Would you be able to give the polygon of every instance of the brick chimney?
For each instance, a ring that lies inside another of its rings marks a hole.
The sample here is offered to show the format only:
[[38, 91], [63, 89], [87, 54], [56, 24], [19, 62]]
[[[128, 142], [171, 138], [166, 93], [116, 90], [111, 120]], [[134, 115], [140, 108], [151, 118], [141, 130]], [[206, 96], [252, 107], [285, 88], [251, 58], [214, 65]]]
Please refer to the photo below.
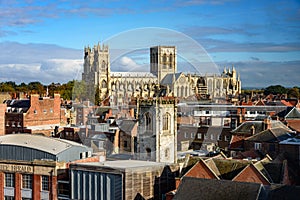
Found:
[[263, 127], [264, 130], [271, 129], [271, 122], [269, 118], [266, 118], [265, 120], [264, 118]]
[[130, 117], [134, 118], [135, 117], [134, 114], [134, 108], [130, 108], [130, 112], [129, 110], [130, 114]]
[[255, 126], [253, 124], [250, 129], [251, 136], [252, 135], [256, 134], [255, 133]]

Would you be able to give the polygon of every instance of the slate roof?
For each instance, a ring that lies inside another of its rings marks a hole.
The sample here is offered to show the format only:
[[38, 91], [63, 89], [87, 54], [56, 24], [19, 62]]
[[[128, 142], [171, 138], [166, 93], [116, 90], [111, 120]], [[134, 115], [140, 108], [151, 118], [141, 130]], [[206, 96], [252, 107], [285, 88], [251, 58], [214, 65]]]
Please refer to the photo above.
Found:
[[[17, 100], [13, 99], [15, 100], [6, 100], [5, 102], [7, 105], [7, 107], [16, 108], [21, 108], [23, 112], [27, 112], [27, 111], [30, 107], [30, 100], [28, 99], [21, 100]], [[13, 111], [17, 112], [17, 110], [13, 110], [12, 112], [15, 112]]]
[[255, 130], [255, 133], [259, 133], [259, 132], [263, 131], [263, 122], [261, 121], [247, 121], [243, 123], [231, 132], [234, 134], [250, 134], [251, 127], [254, 126]]
[[[251, 127], [254, 126], [255, 130], [255, 134], [259, 133], [263, 131], [264, 131], [264, 122], [262, 121], [247, 121], [243, 123], [242, 124], [232, 131], [232, 133], [236, 135], [243, 134], [250, 134]], [[285, 131], [290, 131], [290, 129], [284, 125], [281, 121], [275, 120], [270, 120], [271, 126], [271, 128], [281, 128], [287, 130]]]
[[[294, 116], [295, 114], [294, 118], [295, 117], [300, 118], [300, 114], [299, 112], [296, 107], [292, 107], [290, 106], [291, 107], [286, 107], [286, 109], [281, 111], [282, 112], [279, 112], [275, 115], [281, 118], [286, 118], [292, 110], [296, 110], [292, 112], [290, 117], [293, 117], [293, 114]], [[297, 110], [298, 111], [298, 115], [297, 112]]]
[[273, 186], [268, 194], [267, 200], [282, 200], [286, 199], [291, 200], [298, 200], [300, 195], [300, 186], [295, 186], [283, 185], [277, 186], [279, 185], [274, 185], [276, 186]]
[[241, 160], [227, 159], [213, 159], [214, 162], [218, 170], [219, 171], [214, 173], [219, 174], [220, 179], [231, 180], [247, 166], [250, 162], [250, 161]]
[[245, 141], [251, 141], [268, 142], [279, 142], [287, 139], [292, 137], [290, 133], [292, 131], [285, 129], [287, 128], [271, 128], [273, 129], [268, 129], [252, 136], [245, 139]]
[[[269, 162], [267, 163], [261, 162], [261, 164], [263, 167], [264, 168], [260, 170], [263, 175], [268, 179], [270, 183], [281, 183], [281, 182], [283, 178], [283, 163]], [[257, 169], [261, 169], [257, 166], [256, 165]]]
[[176, 82], [182, 73], [181, 71], [180, 73], [170, 74], [168, 74], [162, 79], [161, 84], [164, 85], [172, 85], [173, 83], [173, 74], [175, 77], [175, 82]]
[[196, 178], [192, 177], [184, 177], [181, 182], [177, 191], [173, 199], [176, 200], [186, 199], [191, 200], [196, 200], [201, 199], [210, 200], [221, 199], [225, 200], [234, 199], [240, 199], [255, 200], [263, 196], [264, 191], [261, 184], [253, 183], [238, 182], [225, 180], [205, 179]]
[[124, 120], [126, 119], [122, 120], [120, 125], [119, 126], [120, 130], [126, 133], [131, 134], [131, 133], [133, 129], [137, 123], [137, 121], [135, 120]]
[[291, 111], [290, 109], [290, 113], [289, 111], [288, 113], [285, 117], [286, 121], [288, 119], [300, 119], [300, 114], [299, 110], [295, 107], [293, 107]]

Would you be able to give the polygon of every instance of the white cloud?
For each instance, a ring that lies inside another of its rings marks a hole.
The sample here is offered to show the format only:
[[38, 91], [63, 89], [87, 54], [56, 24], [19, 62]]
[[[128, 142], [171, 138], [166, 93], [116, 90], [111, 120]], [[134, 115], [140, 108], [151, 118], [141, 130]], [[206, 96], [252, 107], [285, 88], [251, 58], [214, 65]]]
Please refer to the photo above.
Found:
[[126, 72], [131, 71], [141, 72], [144, 71], [148, 71], [150, 70], [149, 66], [141, 65], [137, 63], [131, 58], [127, 56], [123, 56], [111, 64], [111, 70], [114, 71]]
[[64, 83], [74, 79], [81, 79], [82, 65], [83, 60], [61, 59], [53, 59], [44, 61], [40, 63], [18, 64], [0, 64], [0, 82], [7, 81], [14, 81], [18, 83], [23, 82], [27, 82], [38, 81], [44, 84], [48, 84], [53, 82], [57, 82]]

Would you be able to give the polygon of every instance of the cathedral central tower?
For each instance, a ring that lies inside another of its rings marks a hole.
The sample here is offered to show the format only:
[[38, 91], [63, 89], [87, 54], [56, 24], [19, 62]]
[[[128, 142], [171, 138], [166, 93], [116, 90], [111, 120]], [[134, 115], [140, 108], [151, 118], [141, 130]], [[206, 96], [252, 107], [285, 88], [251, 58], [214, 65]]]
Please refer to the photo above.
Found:
[[162, 82], [160, 81], [168, 74], [176, 73], [177, 71], [177, 55], [176, 47], [174, 46], [156, 46], [150, 48], [150, 72], [158, 77], [158, 82]]

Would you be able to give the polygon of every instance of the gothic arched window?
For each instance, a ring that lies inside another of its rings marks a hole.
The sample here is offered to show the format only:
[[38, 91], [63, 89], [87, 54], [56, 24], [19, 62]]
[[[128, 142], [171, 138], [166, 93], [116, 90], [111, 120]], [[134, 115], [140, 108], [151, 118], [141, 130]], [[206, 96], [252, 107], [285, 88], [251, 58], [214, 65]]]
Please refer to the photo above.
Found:
[[170, 123], [171, 117], [169, 113], [166, 113], [163, 117], [163, 130], [165, 131], [170, 130]]
[[172, 69], [173, 63], [172, 64], [173, 60], [173, 54], [171, 53], [169, 57], [169, 69]]
[[145, 126], [146, 130], [153, 130], [152, 124], [152, 120], [151, 117], [152, 117], [151, 113], [148, 112], [144, 114]]
[[101, 65], [102, 70], [106, 70], [106, 64], [104, 60], [102, 62], [102, 67]]
[[164, 63], [167, 62], [167, 56], [165, 52], [163, 55], [163, 61]]
[[106, 88], [107, 86], [107, 84], [105, 80], [103, 80], [102, 79], [101, 88]]

